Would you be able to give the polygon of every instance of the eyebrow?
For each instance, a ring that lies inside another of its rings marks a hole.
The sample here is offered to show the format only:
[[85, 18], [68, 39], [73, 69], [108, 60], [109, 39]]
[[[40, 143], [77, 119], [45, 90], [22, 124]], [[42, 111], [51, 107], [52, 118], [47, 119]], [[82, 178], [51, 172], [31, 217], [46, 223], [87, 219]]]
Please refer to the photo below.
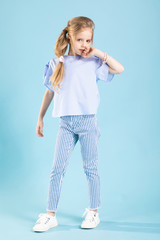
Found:
[[[79, 39], [83, 39], [81, 38], [76, 38]], [[91, 41], [91, 39], [86, 39], [89, 40]]]

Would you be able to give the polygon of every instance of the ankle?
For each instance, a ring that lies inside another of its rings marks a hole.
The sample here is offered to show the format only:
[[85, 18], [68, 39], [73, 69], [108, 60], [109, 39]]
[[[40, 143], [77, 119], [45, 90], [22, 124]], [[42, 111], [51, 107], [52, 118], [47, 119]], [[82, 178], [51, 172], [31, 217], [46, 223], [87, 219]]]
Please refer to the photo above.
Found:
[[47, 211], [47, 214], [54, 216], [55, 216], [55, 212], [53, 212]]
[[97, 209], [89, 209], [95, 212], [98, 212]]

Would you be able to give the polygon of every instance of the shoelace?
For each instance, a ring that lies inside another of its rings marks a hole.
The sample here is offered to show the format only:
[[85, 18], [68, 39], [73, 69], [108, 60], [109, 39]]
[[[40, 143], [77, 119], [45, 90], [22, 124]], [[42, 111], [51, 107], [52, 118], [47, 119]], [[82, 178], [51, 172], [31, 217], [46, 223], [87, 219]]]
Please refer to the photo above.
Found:
[[90, 210], [87, 208], [85, 208], [85, 212], [83, 213], [82, 217], [86, 214], [87, 214], [85, 220], [89, 220], [90, 221], [94, 220], [94, 217], [96, 214], [94, 211]]
[[47, 215], [49, 214], [44, 213], [40, 213], [38, 216], [40, 218], [35, 222], [39, 224], [44, 224], [42, 223], [46, 224], [50, 219], [51, 218]]

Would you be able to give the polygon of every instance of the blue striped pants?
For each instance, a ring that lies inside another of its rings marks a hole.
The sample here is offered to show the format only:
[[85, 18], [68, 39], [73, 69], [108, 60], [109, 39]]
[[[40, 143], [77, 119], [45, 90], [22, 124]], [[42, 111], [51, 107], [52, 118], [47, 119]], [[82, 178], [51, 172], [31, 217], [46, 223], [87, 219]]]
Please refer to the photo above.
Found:
[[47, 211], [56, 212], [58, 205], [61, 192], [62, 184], [64, 175], [72, 152], [78, 140], [80, 141], [82, 160], [83, 158], [83, 164], [84, 172], [86, 175], [88, 183], [89, 199], [89, 209], [97, 209], [101, 207], [100, 196], [100, 179], [97, 167], [98, 167], [98, 140], [100, 136], [100, 130], [98, 126], [98, 122], [95, 114], [90, 114], [88, 115], [71, 115], [61, 116], [59, 122], [59, 127], [56, 142], [54, 156], [53, 166], [51, 170], [49, 186], [48, 198], [47, 203]]

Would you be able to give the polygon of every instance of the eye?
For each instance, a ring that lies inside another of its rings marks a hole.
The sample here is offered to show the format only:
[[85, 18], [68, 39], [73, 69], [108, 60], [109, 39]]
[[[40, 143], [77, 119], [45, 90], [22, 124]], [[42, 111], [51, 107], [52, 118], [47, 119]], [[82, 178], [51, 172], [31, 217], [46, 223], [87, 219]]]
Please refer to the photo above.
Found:
[[[76, 40], [79, 41], [83, 39], [81, 39]], [[87, 42], [90, 42], [90, 40], [87, 40]]]

